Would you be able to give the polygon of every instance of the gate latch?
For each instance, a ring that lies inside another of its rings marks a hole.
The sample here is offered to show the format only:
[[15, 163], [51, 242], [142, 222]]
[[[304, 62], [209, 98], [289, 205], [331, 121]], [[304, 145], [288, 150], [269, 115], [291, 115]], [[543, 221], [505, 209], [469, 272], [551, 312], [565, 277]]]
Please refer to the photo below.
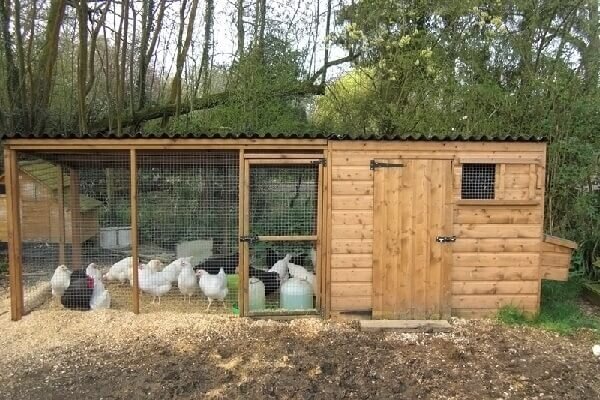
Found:
[[436, 238], [436, 242], [442, 243], [455, 242], [456, 240], [456, 236], [437, 236]]
[[259, 241], [259, 239], [258, 235], [254, 234], [255, 235], [240, 236], [239, 240], [241, 241], [239, 242], [247, 242], [251, 244], [255, 243]]
[[379, 162], [375, 160], [371, 160], [370, 163], [370, 168], [371, 170], [375, 170], [376, 168], [387, 167], [404, 167], [404, 164], [400, 163], [389, 163]]

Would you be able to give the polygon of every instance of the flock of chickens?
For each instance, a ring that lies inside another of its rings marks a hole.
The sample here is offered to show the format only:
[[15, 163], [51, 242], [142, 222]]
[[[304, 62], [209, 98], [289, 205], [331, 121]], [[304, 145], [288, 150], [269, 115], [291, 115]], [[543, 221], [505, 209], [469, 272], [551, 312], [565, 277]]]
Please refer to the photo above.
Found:
[[[175, 284], [183, 296], [191, 303], [191, 298], [199, 288], [208, 301], [207, 312], [213, 301], [220, 301], [224, 303], [229, 291], [226, 272], [235, 274], [239, 258], [237, 254], [225, 258], [213, 257], [195, 267], [191, 266], [191, 257], [180, 257], [164, 267], [161, 261], [154, 259], [145, 264], [138, 264], [138, 286], [141, 291], [153, 297], [152, 304], [158, 299], [158, 305], [162, 296], [170, 292]], [[111, 266], [103, 276], [95, 263], [89, 264], [85, 270], [70, 271], [64, 264], [57, 267], [50, 281], [53, 296], [59, 298], [63, 306], [70, 309], [89, 310], [110, 308], [110, 293], [105, 287], [103, 281], [117, 281], [124, 285], [128, 282], [133, 286], [133, 257], [126, 257]], [[250, 277], [263, 281], [267, 295], [278, 290], [282, 284], [291, 277], [308, 281], [316, 291], [316, 281], [314, 273], [308, 271], [303, 267], [292, 262], [292, 256], [288, 254], [279, 260], [273, 250], [267, 248], [267, 263], [272, 266], [266, 271], [250, 266]], [[316, 262], [316, 253], [311, 249], [311, 258], [314, 266]]]

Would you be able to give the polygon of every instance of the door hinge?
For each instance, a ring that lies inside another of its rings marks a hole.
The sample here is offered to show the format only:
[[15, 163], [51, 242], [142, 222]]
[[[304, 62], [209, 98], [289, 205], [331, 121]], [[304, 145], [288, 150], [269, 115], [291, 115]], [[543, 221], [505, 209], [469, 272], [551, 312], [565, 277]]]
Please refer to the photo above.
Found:
[[371, 170], [375, 170], [376, 168], [387, 167], [404, 167], [404, 164], [400, 163], [389, 163], [379, 162], [375, 160], [371, 160], [370, 163], [370, 168]]
[[436, 238], [436, 242], [443, 243], [448, 243], [455, 242], [456, 240], [456, 236], [437, 236]]
[[239, 240], [241, 241], [239, 242], [247, 242], [251, 244], [255, 243], [259, 241], [259, 239], [258, 235], [254, 235], [240, 236]]
[[326, 158], [321, 158], [321, 159], [310, 161], [311, 164], [316, 165], [320, 165], [318, 164], [325, 166], [327, 165], [327, 161]]

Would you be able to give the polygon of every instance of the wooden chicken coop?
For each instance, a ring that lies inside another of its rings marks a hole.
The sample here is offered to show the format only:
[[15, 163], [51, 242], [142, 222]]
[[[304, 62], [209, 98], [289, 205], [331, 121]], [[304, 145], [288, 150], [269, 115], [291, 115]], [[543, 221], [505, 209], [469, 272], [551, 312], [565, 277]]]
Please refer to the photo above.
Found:
[[[540, 306], [541, 279], [567, 280], [573, 242], [543, 235], [546, 144], [541, 138], [520, 136], [498, 138], [453, 136], [432, 138], [415, 135], [380, 137], [260, 137], [256, 135], [194, 135], [173, 137], [129, 138], [116, 137], [40, 138], [19, 135], [4, 140], [6, 197], [13, 320], [17, 320], [26, 312], [27, 280], [24, 276], [30, 265], [45, 263], [44, 270], [32, 272], [48, 279], [56, 265], [65, 263], [72, 269], [82, 268], [89, 262], [109, 266], [125, 254], [137, 260], [144, 255], [171, 254], [184, 243], [212, 243], [213, 268], [224, 267], [230, 291], [222, 305], [243, 315], [318, 314], [327, 317], [370, 317], [374, 319], [443, 319], [452, 316], [477, 317], [488, 315], [509, 304], [534, 313]], [[60, 251], [52, 257], [28, 257], [24, 252], [29, 213], [23, 188], [29, 177], [21, 173], [21, 166], [33, 162], [53, 164], [68, 177], [70, 219], [65, 220], [75, 234], [69, 249], [59, 240]], [[125, 225], [131, 228], [130, 250], [116, 255], [99, 248], [81, 246], [89, 225], [83, 215], [85, 197], [101, 203], [105, 209], [96, 226]], [[134, 267], [131, 288], [127, 284], [120, 305], [139, 313], [149, 309], [138, 286], [138, 270]], [[293, 280], [312, 283], [302, 287], [312, 298], [307, 306], [299, 296], [287, 298], [286, 284]], [[286, 271], [291, 275], [285, 283], [273, 274], [285, 254], [292, 255]], [[130, 178], [117, 189], [109, 183], [116, 172]], [[266, 296], [257, 308], [256, 284]], [[202, 310], [192, 302], [188, 308]]]

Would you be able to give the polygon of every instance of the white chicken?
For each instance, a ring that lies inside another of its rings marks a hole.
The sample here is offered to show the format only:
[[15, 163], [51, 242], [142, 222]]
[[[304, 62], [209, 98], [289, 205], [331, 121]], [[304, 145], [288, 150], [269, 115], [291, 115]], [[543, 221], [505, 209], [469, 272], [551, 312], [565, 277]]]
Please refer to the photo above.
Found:
[[178, 281], [179, 274], [182, 270], [183, 266], [185, 263], [189, 264], [192, 257], [181, 257], [172, 262], [165, 267], [161, 272], [162, 275], [171, 282], [174, 283]]
[[182, 263], [182, 267], [177, 279], [178, 287], [184, 298], [187, 296], [190, 303], [191, 303], [191, 296], [195, 294], [198, 286], [198, 281], [195, 273], [190, 263], [189, 259], [183, 259]]
[[102, 280], [102, 275], [100, 271], [98, 269], [96, 264], [95, 263], [91, 263], [87, 266], [86, 271], [86, 275], [96, 280]]
[[62, 296], [70, 284], [70, 277], [72, 272], [64, 265], [59, 265], [55, 270], [50, 282], [52, 290], [52, 295], [58, 297]]
[[130, 273], [129, 272], [132, 267], [132, 257], [126, 257], [111, 266], [109, 270], [103, 277], [109, 281], [118, 281], [122, 284], [126, 282], [129, 277]]
[[208, 312], [213, 300], [221, 300], [225, 305], [225, 299], [228, 293], [227, 278], [223, 268], [222, 267], [217, 275], [212, 275], [202, 269], [196, 270], [196, 275], [199, 277], [198, 284], [204, 295], [208, 298], [209, 303], [207, 309]]
[[297, 265], [293, 263], [288, 263], [288, 267], [289, 273], [291, 277], [300, 279], [305, 280], [311, 284], [313, 288], [313, 293], [317, 293], [316, 281], [316, 277], [314, 273], [307, 271], [303, 266]]
[[171, 287], [171, 282], [165, 279], [160, 273], [161, 272], [155, 270], [157, 264], [149, 262], [147, 266], [146, 264], [139, 272], [138, 278], [139, 280], [139, 288], [144, 292], [154, 297], [151, 303], [155, 303], [157, 296], [159, 300], [159, 305], [161, 297], [170, 291]]
[[90, 302], [90, 308], [93, 310], [102, 309], [106, 309], [110, 308], [110, 293], [105, 288], [102, 282], [102, 280], [96, 277], [93, 277], [94, 281], [94, 285], [92, 295]]
[[291, 258], [291, 254], [286, 254], [286, 256], [282, 259], [277, 261], [267, 272], [277, 272], [280, 278], [280, 282], [282, 283], [286, 280], [289, 279], [289, 272], [288, 265]]
[[592, 347], [592, 352], [595, 357], [600, 358], [600, 345], [597, 344]]
[[317, 254], [315, 248], [311, 248], [310, 251], [310, 258], [314, 269], [316, 269], [317, 263]]
[[[155, 260], [151, 260], [146, 264], [139, 264], [138, 267], [138, 280], [139, 278], [142, 270], [147, 268], [157, 273], [161, 271], [162, 266], [162, 262], [159, 260], [153, 259]], [[130, 283], [130, 286], [133, 287], [133, 268], [130, 267], [128, 273], [128, 279]]]

